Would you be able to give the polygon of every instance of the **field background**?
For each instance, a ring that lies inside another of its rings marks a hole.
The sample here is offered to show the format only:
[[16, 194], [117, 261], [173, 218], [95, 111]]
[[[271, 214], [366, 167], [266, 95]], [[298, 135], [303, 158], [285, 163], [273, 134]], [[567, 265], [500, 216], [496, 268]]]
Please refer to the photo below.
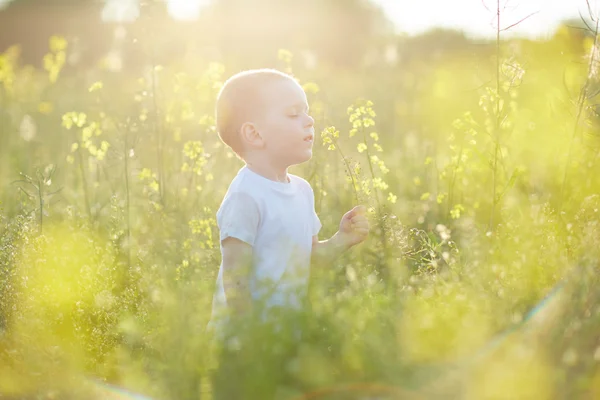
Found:
[[[168, 17], [162, 2], [143, 2], [135, 23], [101, 23], [99, 2], [16, 0], [0, 13], [0, 398], [88, 398], [87, 377], [122, 386], [157, 399], [213, 399], [215, 378], [243, 387], [247, 398], [316, 399], [416, 398], [515, 399], [599, 398], [600, 394], [600, 296], [597, 289], [600, 234], [600, 130], [597, 105], [600, 83], [597, 20], [592, 13], [581, 20], [565, 21], [550, 38], [535, 40], [510, 36], [502, 19], [496, 40], [473, 39], [457, 31], [435, 30], [416, 36], [397, 35], [381, 11], [367, 1], [258, 1], [214, 0], [194, 22], [177, 22]], [[293, 74], [306, 89], [317, 129], [313, 160], [292, 170], [313, 184], [323, 240], [336, 232], [342, 214], [357, 204], [367, 204], [373, 229], [368, 241], [343, 255], [333, 264], [316, 266], [311, 287], [311, 310], [286, 317], [283, 335], [247, 323], [238, 353], [223, 353], [205, 330], [220, 259], [215, 212], [241, 162], [219, 142], [214, 125], [214, 99], [223, 81], [234, 72], [255, 67], [275, 67]], [[300, 324], [305, 334], [299, 341], [288, 330]], [[493, 15], [498, 5], [487, 1]]]

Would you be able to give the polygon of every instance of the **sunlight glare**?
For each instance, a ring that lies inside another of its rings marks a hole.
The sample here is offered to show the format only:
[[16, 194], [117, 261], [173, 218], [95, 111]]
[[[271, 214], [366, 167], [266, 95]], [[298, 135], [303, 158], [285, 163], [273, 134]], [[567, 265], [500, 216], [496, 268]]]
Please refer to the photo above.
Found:
[[[470, 35], [482, 37], [492, 37], [496, 34], [494, 26], [496, 22], [495, 9], [496, 0], [427, 0], [419, 2], [414, 2], [395, 0], [373, 0], [376, 4], [380, 5], [396, 26], [399, 32], [404, 32], [411, 35], [417, 35], [437, 27], [461, 30]], [[543, 37], [553, 33], [557, 25], [563, 20], [568, 18], [577, 17], [579, 11], [586, 15], [587, 11], [586, 1], [544, 0], [501, 0], [503, 27], [509, 26], [530, 15], [531, 17], [504, 34], [518, 33], [533, 37], [539, 36]], [[595, 0], [589, 4], [598, 4]]]
[[102, 11], [102, 20], [105, 22], [134, 22], [139, 16], [139, 5], [137, 0], [107, 0]]
[[0, 10], [2, 10], [2, 9], [7, 7], [10, 3], [13, 0], [0, 0]]
[[193, 20], [197, 19], [199, 15], [202, 8], [208, 5], [209, 0], [167, 0], [168, 6], [168, 11], [170, 15], [174, 18], [178, 20]]

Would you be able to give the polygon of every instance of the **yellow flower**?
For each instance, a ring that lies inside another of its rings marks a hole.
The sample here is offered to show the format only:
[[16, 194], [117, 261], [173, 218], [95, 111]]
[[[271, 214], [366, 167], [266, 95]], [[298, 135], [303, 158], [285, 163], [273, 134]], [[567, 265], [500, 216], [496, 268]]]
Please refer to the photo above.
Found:
[[304, 91], [308, 94], [310, 93], [315, 94], [319, 92], [320, 90], [319, 86], [316, 83], [312, 82], [307, 82], [302, 86]]
[[52, 103], [48, 102], [40, 102], [38, 106], [38, 111], [42, 114], [47, 115], [51, 114], [53, 110], [53, 106]]
[[293, 57], [293, 53], [290, 51], [286, 49], [280, 49], [278, 52], [278, 59], [282, 61], [287, 64], [289, 64], [291, 61]]
[[55, 53], [58, 52], [65, 50], [67, 47], [67, 42], [65, 38], [60, 36], [52, 36], [49, 40], [49, 46], [51, 51]]
[[90, 86], [89, 91], [89, 92], [93, 92], [97, 90], [99, 90], [103, 88], [103, 84], [101, 81], [97, 81]]

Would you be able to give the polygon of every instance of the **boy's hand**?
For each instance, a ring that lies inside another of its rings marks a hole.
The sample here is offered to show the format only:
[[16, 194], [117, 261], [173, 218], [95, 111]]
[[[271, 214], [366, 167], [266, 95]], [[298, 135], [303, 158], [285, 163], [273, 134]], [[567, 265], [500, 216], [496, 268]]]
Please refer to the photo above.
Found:
[[351, 247], [362, 242], [367, 238], [369, 231], [369, 223], [366, 214], [366, 206], [356, 206], [351, 210], [344, 214], [341, 220], [338, 233], [341, 241], [345, 246]]

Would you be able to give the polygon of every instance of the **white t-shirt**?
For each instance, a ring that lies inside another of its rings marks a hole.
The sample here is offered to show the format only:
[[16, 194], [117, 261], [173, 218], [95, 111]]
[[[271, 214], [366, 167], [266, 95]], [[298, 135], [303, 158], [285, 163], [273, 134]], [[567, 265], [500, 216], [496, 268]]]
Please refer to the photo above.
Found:
[[[320, 231], [321, 223], [315, 211], [313, 190], [307, 181], [292, 174], [288, 174], [290, 181], [286, 183], [273, 181], [255, 173], [244, 165], [233, 179], [217, 213], [217, 222], [220, 233], [220, 242], [228, 237], [236, 238], [253, 246], [253, 271], [250, 277], [250, 290], [254, 300], [260, 299], [264, 301], [266, 306], [298, 306], [296, 294], [305, 292], [309, 276], [312, 247], [312, 237]], [[221, 262], [217, 279], [213, 302], [213, 320], [218, 313], [227, 310], [227, 301], [223, 285], [223, 266]]]

